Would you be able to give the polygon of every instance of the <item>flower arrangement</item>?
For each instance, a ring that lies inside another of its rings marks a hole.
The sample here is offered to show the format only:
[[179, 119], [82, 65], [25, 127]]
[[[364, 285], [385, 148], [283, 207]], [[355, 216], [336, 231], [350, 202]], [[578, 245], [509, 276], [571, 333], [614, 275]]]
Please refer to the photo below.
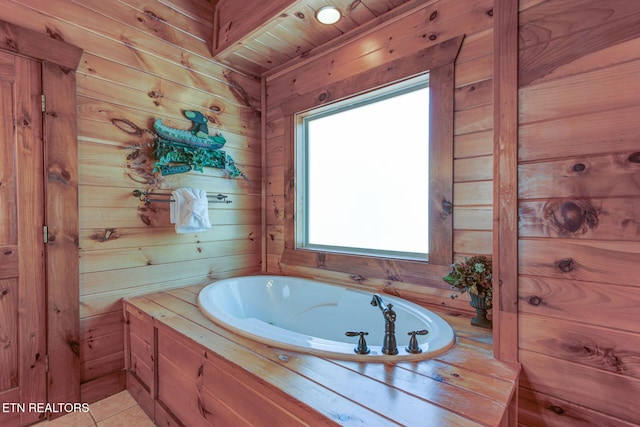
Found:
[[452, 289], [456, 290], [462, 293], [467, 292], [484, 299], [487, 307], [492, 307], [492, 260], [485, 256], [477, 255], [469, 258], [465, 258], [464, 261], [455, 263], [451, 266], [451, 270], [449, 274], [442, 279], [450, 284]]

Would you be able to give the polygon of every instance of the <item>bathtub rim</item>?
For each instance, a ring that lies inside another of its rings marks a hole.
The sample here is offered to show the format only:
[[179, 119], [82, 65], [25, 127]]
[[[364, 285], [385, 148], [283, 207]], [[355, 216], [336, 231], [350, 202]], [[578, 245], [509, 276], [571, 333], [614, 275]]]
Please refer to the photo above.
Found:
[[[411, 308], [415, 307], [428, 312], [438, 325], [442, 333], [446, 333], [450, 338], [444, 338], [445, 343], [436, 349], [424, 349], [424, 345], [420, 345], [424, 352], [416, 354], [407, 352], [404, 346], [398, 346], [398, 355], [389, 355], [381, 353], [381, 346], [370, 345], [371, 353], [365, 355], [357, 354], [353, 351], [355, 344], [344, 343], [311, 336], [277, 327], [260, 320], [248, 323], [261, 323], [258, 329], [270, 336], [259, 335], [235, 325], [239, 322], [232, 321], [237, 317], [225, 313], [219, 317], [205, 308], [204, 296], [215, 288], [227, 281], [242, 279], [264, 280], [276, 278], [284, 278], [290, 280], [300, 280], [314, 282], [329, 286], [334, 286], [365, 294], [374, 292], [338, 283], [295, 276], [275, 275], [266, 275], [262, 274], [232, 277], [218, 280], [204, 286], [198, 294], [197, 299], [197, 305], [201, 313], [216, 325], [233, 333], [251, 340], [259, 344], [288, 351], [335, 359], [370, 363], [375, 362], [385, 363], [396, 362], [413, 362], [434, 358], [447, 352], [457, 344], [457, 336], [452, 326], [435, 312], [403, 298], [383, 293], [382, 297], [394, 304], [403, 304]], [[311, 345], [297, 345], [268, 337], [278, 335], [279, 331], [286, 331], [287, 335], [309, 342]], [[225, 317], [232, 319], [225, 321]], [[331, 343], [341, 344], [336, 346]]]

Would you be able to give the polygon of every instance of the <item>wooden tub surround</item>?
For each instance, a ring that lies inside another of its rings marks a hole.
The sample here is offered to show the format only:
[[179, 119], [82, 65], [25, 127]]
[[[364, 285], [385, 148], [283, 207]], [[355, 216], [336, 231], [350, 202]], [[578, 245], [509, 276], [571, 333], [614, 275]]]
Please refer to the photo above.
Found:
[[491, 332], [469, 325], [470, 315], [431, 308], [451, 324], [456, 332], [456, 345], [447, 353], [423, 362], [365, 363], [330, 359], [273, 348], [236, 335], [212, 323], [199, 310], [196, 297], [203, 286], [193, 286], [124, 299], [125, 333], [125, 356], [127, 388], [157, 425], [218, 426], [358, 425], [363, 426], [399, 425], [416, 426], [491, 426], [506, 425], [505, 416], [517, 387], [519, 367], [496, 360], [492, 355]]

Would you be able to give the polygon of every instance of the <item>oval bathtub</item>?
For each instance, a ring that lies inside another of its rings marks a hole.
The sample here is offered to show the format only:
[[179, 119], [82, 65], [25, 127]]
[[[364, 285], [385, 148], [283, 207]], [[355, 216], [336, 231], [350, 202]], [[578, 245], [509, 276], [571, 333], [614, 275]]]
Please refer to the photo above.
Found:
[[[385, 304], [391, 303], [396, 314], [395, 328], [398, 351], [398, 355], [386, 355], [381, 352], [384, 335], [385, 321], [380, 309], [370, 304], [373, 293], [343, 287], [312, 280], [286, 276], [248, 276], [220, 280], [208, 285], [199, 292], [198, 303], [199, 308], [210, 320], [235, 333], [274, 347], [341, 359], [364, 361], [396, 361], [425, 359], [445, 352], [453, 346], [455, 339], [454, 332], [448, 323], [436, 314], [409, 301], [385, 294], [381, 295]], [[345, 337], [345, 331], [367, 331], [366, 340], [371, 353], [365, 355], [355, 354], [354, 349], [358, 342], [358, 337]], [[408, 332], [427, 329], [428, 334], [416, 336], [422, 352], [418, 354], [409, 353], [404, 349], [409, 343]]]

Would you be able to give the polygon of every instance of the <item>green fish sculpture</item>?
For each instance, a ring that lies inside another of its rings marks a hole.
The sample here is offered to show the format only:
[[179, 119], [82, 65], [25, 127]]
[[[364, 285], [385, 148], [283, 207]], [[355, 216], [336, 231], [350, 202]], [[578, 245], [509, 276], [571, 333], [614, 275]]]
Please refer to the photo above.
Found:
[[236, 166], [234, 161], [230, 156], [220, 149], [225, 145], [226, 141], [222, 134], [210, 135], [207, 124], [208, 120], [205, 115], [197, 111], [186, 110], [182, 113], [192, 122], [192, 129], [186, 130], [172, 128], [163, 124], [160, 118], [155, 121], [154, 130], [156, 134], [155, 143], [155, 157], [154, 172], [160, 172], [164, 175], [187, 172], [192, 169], [202, 172], [203, 167], [211, 167], [225, 169], [232, 178], [240, 176], [247, 180], [246, 176]]
[[207, 123], [208, 119], [201, 113], [197, 111], [185, 110], [184, 114], [193, 124], [191, 130], [183, 130], [169, 127], [162, 123], [162, 119], [158, 118], [154, 124], [154, 130], [158, 137], [166, 141], [179, 143], [191, 146], [216, 150], [221, 148], [226, 144], [226, 140], [221, 134], [209, 135]]

